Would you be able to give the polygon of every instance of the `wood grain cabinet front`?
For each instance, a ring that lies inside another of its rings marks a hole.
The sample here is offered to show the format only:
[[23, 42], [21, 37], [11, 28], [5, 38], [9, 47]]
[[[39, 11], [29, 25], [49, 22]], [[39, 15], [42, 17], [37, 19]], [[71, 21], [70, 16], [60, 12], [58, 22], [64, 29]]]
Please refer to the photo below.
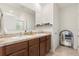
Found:
[[22, 49], [24, 50], [18, 51], [9, 55], [10, 56], [28, 56], [28, 52], [27, 49]]
[[[24, 51], [23, 49], [27, 49], [26, 50], [24, 50], [28, 52], [27, 53], [29, 52], [27, 50], [28, 50], [28, 41], [23, 41], [25, 42], [20, 42], [15, 44], [9, 45], [5, 47], [6, 55], [15, 54], [21, 53], [20, 54], [22, 53], [17, 51], [19, 51], [23, 50]], [[26, 54], [26, 55], [27, 55], [27, 54]]]
[[44, 41], [40, 43], [40, 56], [45, 56], [46, 54], [46, 42]]
[[46, 35], [48, 36], [43, 36], [38, 38], [27, 40], [29, 41], [24, 41], [12, 44], [1, 47], [0, 48], [0, 56], [44, 56], [50, 51], [51, 47], [51, 35]]
[[42, 37], [40, 39], [40, 56], [44, 56], [50, 51], [51, 47], [51, 35], [46, 36]]
[[35, 44], [37, 45], [34, 45], [30, 47], [29, 48], [29, 56], [39, 56], [39, 44]]
[[39, 56], [39, 44], [37, 44], [33, 47], [35, 48], [34, 51], [35, 51], [34, 54], [35, 56]]
[[35, 39], [33, 39], [29, 41], [29, 56], [39, 56], [39, 38]]
[[51, 35], [50, 35], [46, 37], [46, 53], [50, 52], [51, 46]]

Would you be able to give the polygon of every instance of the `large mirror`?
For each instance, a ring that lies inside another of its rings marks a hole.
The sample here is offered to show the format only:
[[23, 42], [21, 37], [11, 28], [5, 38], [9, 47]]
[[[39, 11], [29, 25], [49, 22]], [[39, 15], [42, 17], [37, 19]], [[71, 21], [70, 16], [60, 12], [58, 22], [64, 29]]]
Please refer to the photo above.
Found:
[[0, 34], [10, 34], [14, 33], [23, 32], [26, 30], [26, 21], [27, 20], [23, 19], [23, 17], [19, 18], [21, 17], [17, 16], [14, 14], [7, 12], [5, 12], [0, 9]]
[[26, 25], [25, 20], [20, 18], [13, 14], [7, 13], [5, 13], [3, 17], [3, 21], [4, 25], [3, 25], [5, 33], [9, 34], [10, 33], [23, 32], [25, 31], [25, 27]]

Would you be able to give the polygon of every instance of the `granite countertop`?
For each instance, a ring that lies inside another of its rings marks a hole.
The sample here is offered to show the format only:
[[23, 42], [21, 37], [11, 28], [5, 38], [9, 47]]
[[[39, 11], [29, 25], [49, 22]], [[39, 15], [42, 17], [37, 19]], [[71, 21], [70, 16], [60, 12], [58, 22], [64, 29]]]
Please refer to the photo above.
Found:
[[30, 40], [36, 38], [43, 37], [41, 36], [51, 35], [51, 33], [47, 32], [49, 33], [38, 33], [31, 35], [23, 35], [11, 37], [8, 37], [0, 38], [0, 47], [1, 47], [12, 44], [24, 41]]

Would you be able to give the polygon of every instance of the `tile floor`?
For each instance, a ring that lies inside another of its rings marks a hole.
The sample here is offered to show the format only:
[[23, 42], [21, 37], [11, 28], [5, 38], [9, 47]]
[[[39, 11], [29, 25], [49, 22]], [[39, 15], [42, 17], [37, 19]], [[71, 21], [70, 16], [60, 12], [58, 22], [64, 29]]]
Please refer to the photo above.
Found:
[[75, 50], [71, 48], [61, 46], [57, 48], [55, 52], [56, 53], [51, 52], [46, 55], [48, 56], [79, 56], [79, 51], [77, 50]]

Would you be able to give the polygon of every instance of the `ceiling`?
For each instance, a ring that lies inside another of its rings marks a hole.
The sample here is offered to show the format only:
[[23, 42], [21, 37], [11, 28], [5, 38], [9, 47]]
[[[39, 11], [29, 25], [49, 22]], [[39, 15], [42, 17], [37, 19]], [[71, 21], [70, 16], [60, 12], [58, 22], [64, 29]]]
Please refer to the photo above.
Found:
[[35, 7], [33, 3], [22, 3], [20, 4], [26, 8], [28, 8], [34, 11], [35, 9]]
[[78, 4], [76, 3], [55, 3], [61, 8], [72, 7]]
[[41, 3], [39, 4], [43, 7], [47, 5], [47, 4], [51, 4], [49, 3]]
[[28, 10], [32, 12], [35, 12], [37, 6], [38, 10], [40, 7], [42, 8], [48, 4], [50, 3], [3, 3], [1, 4], [0, 2], [0, 7], [1, 5], [4, 6], [8, 6], [18, 8], [22, 8], [26, 10]]
[[[28, 8], [32, 10], [35, 11], [36, 5], [38, 4], [38, 5], [40, 5], [40, 7], [43, 7], [50, 3], [21, 3], [21, 5], [23, 5], [25, 8]], [[39, 6], [38, 7], [39, 7]]]

